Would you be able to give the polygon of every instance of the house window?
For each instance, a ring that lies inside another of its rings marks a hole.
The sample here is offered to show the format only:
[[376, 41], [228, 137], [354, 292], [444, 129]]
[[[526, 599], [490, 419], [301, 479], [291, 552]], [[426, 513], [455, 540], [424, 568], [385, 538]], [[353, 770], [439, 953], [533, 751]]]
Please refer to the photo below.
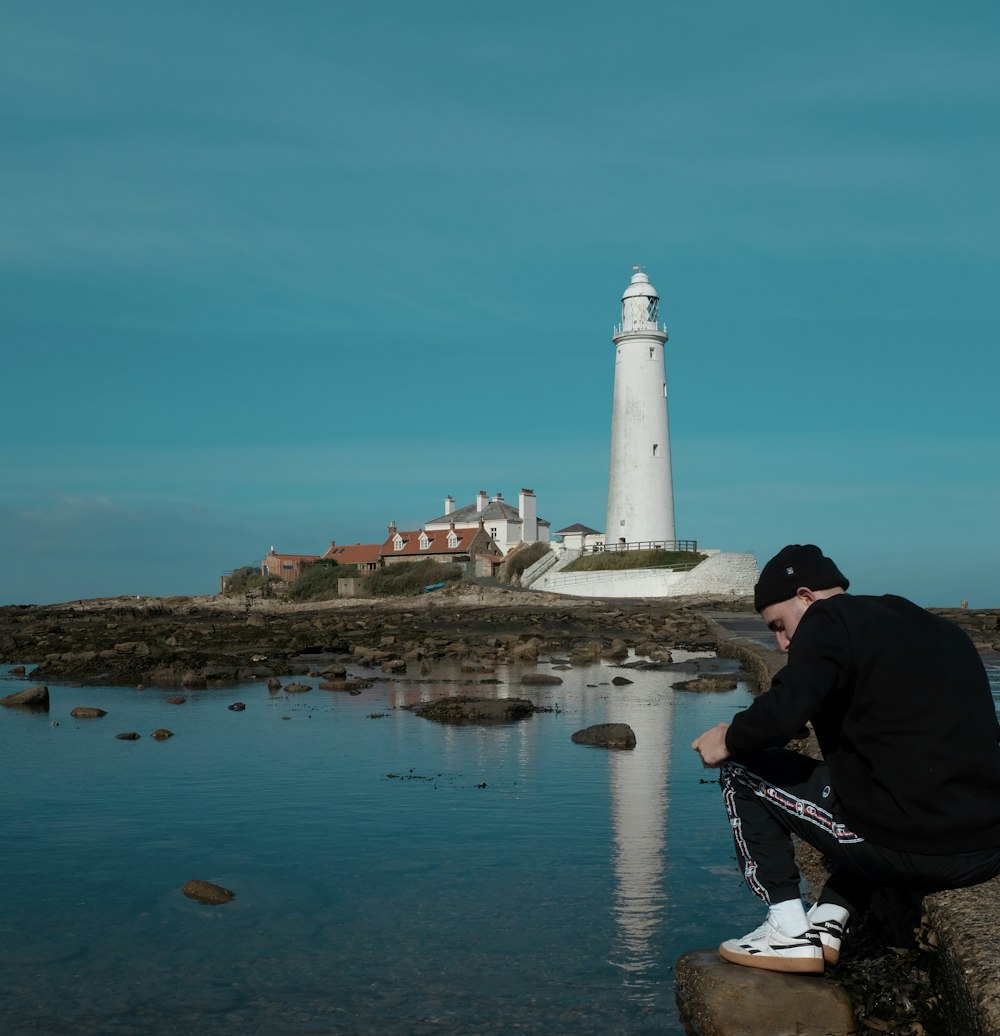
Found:
[[393, 539], [393, 549], [398, 551], [403, 549], [404, 542], [402, 537], [397, 534]]
[[457, 536], [455, 532], [450, 532], [447, 540], [449, 548], [457, 548], [459, 541]]
[[430, 541], [426, 534], [422, 533], [419, 540], [420, 549], [425, 550], [429, 548]]
[[496, 540], [498, 535], [498, 531], [497, 527], [492, 527], [490, 530], [490, 534], [493, 539]]

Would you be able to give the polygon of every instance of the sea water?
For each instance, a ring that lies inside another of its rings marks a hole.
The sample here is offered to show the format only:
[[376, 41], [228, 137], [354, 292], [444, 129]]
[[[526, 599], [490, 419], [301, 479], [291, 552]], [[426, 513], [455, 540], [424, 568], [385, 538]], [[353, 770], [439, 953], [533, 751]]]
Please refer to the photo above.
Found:
[[[468, 677], [443, 669], [426, 680], [381, 680], [358, 696], [322, 691], [312, 676], [308, 694], [270, 694], [263, 684], [186, 693], [184, 705], [168, 705], [169, 690], [51, 686], [48, 715], [0, 709], [0, 741], [5, 777], [0, 809], [3, 837], [3, 905], [0, 911], [0, 1032], [7, 1034], [448, 1034], [679, 1034], [673, 968], [678, 955], [744, 932], [759, 923], [760, 907], [740, 883], [718, 789], [688, 746], [698, 733], [750, 703], [749, 687], [721, 693], [685, 693], [669, 685], [693, 674], [597, 666], [559, 670], [560, 687], [520, 687], [518, 669]], [[452, 726], [425, 720], [399, 706], [454, 693], [528, 697], [549, 710], [512, 724]], [[572, 744], [574, 730], [605, 721], [630, 723], [639, 740], [634, 751], [609, 751]], [[185, 897], [179, 889], [190, 878], [212, 881], [236, 892], [231, 903], [207, 907]], [[103, 719], [74, 720], [69, 713], [78, 704], [107, 709]], [[31, 683], [6, 677], [0, 687], [6, 695]], [[161, 726], [176, 734], [164, 742], [149, 737]], [[138, 741], [115, 740], [125, 730], [142, 734]], [[609, 683], [618, 674], [635, 681], [621, 688]]]

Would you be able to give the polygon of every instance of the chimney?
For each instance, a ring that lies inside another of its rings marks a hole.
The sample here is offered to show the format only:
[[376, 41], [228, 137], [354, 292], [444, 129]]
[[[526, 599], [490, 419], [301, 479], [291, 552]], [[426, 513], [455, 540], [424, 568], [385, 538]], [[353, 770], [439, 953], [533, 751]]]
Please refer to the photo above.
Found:
[[531, 489], [521, 488], [519, 495], [519, 503], [518, 512], [522, 522], [521, 535], [522, 542], [527, 543], [536, 542], [538, 538], [537, 525], [537, 501], [534, 493]]
[[453, 496], [449, 495], [445, 498], [444, 505], [444, 514], [449, 515], [453, 513], [455, 509], [455, 505]]
[[388, 525], [388, 535], [391, 536], [395, 534], [397, 530], [397, 527], [395, 521], [391, 521]]
[[487, 496], [484, 490], [480, 490], [476, 497], [477, 513], [481, 513], [485, 508], [487, 504]]
[[332, 550], [336, 545], [335, 541], [331, 539], [328, 549]]

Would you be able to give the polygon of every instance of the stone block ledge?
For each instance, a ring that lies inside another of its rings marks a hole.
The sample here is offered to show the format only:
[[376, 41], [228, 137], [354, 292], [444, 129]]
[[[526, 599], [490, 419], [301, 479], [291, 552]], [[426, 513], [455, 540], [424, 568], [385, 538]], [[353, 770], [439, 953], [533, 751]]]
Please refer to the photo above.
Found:
[[933, 894], [924, 898], [924, 908], [938, 944], [932, 970], [934, 984], [944, 1001], [944, 1013], [953, 1036], [1000, 1036], [1000, 929], [996, 920], [1000, 917], [1000, 877], [977, 886]]

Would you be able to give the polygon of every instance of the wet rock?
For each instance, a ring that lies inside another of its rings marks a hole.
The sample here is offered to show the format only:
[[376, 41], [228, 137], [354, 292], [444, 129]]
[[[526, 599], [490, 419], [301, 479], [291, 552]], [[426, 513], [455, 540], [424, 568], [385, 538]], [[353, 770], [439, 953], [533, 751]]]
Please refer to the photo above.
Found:
[[571, 738], [574, 743], [599, 747], [619, 749], [633, 749], [636, 744], [636, 737], [631, 727], [624, 723], [606, 723], [593, 725], [575, 732]]
[[181, 685], [186, 688], [193, 689], [202, 689], [206, 687], [206, 679], [201, 673], [191, 672], [186, 672], [181, 680]]
[[0, 699], [0, 705], [10, 708], [15, 708], [34, 711], [47, 712], [50, 706], [49, 692], [47, 686], [37, 685], [12, 694]]
[[84, 707], [80, 706], [73, 709], [70, 714], [73, 718], [99, 718], [107, 715], [107, 711], [96, 707]]
[[458, 696], [430, 702], [424, 702], [410, 707], [413, 712], [422, 717], [446, 723], [477, 723], [518, 720], [530, 716], [534, 711], [534, 704], [530, 700], [518, 698], [487, 699], [464, 696]]
[[13, 677], [22, 677], [26, 674], [25, 665], [15, 665], [10, 668], [9, 675]]
[[545, 673], [529, 672], [521, 675], [520, 682], [523, 685], [559, 685], [563, 683], [562, 678], [553, 674]]
[[360, 693], [362, 690], [371, 685], [369, 680], [349, 679], [341, 679], [337, 680], [325, 680], [319, 684], [319, 689], [340, 692]]
[[181, 890], [184, 895], [201, 903], [207, 905], [221, 904], [234, 899], [235, 893], [216, 884], [203, 880], [193, 879], [186, 882]]
[[241, 702], [236, 702], [227, 706], [228, 710], [236, 712], [245, 711], [246, 707], [245, 703]]
[[611, 661], [624, 661], [628, 656], [628, 648], [622, 639], [615, 639], [609, 648], [605, 649], [603, 653], [603, 657]]
[[678, 959], [676, 966], [677, 997], [686, 1029], [696, 1036], [853, 1036], [859, 1031], [848, 995], [836, 982], [811, 976], [787, 975], [721, 962], [716, 949], [690, 951]]
[[277, 677], [273, 677], [267, 680], [267, 687], [270, 692], [276, 692], [282, 688], [281, 681]]
[[704, 675], [692, 679], [675, 683], [671, 685], [675, 690], [698, 692], [726, 691], [733, 690], [737, 687], [737, 681], [735, 677], [728, 675]]
[[393, 658], [382, 662], [381, 667], [383, 672], [389, 674], [406, 672], [406, 663], [403, 659], [397, 658]]
[[311, 691], [311, 686], [303, 683], [293, 682], [286, 685], [284, 689], [287, 694], [294, 694], [305, 693]]
[[134, 741], [140, 739], [141, 735], [137, 732], [123, 732], [115, 735], [116, 739]]
[[582, 666], [595, 664], [600, 662], [602, 654], [602, 645], [597, 641], [591, 641], [574, 649], [570, 655], [570, 664], [576, 666]]
[[152, 732], [151, 737], [156, 740], [165, 740], [174, 736], [173, 732], [166, 728], [158, 728]]
[[630, 685], [634, 682], [626, 678], [621, 676], [617, 676], [612, 679], [611, 683], [616, 686], [623, 686]]
[[187, 699], [183, 696], [179, 695], [173, 695], [166, 698], [166, 703], [174, 705], [180, 705], [185, 703]]
[[322, 670], [320, 674], [325, 677], [335, 679], [342, 679], [346, 677], [347, 673], [346, 666], [339, 664], [331, 665]]

